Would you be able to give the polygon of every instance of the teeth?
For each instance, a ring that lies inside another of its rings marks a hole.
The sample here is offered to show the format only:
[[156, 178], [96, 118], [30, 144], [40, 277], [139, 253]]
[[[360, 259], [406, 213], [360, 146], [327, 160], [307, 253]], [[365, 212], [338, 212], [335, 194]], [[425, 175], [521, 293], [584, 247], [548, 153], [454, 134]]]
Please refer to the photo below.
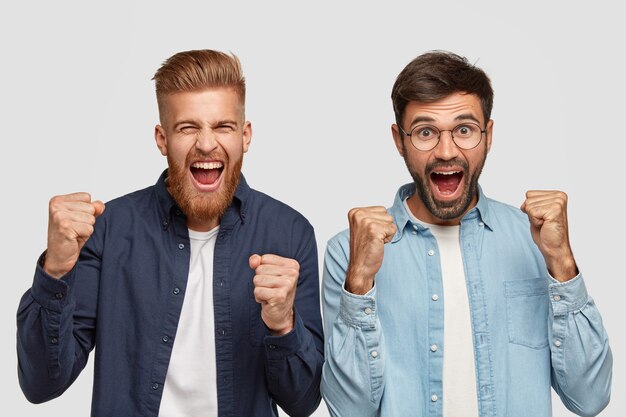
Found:
[[220, 162], [196, 162], [192, 164], [193, 169], [194, 168], [203, 169], [218, 169], [223, 167], [223, 164]]
[[449, 172], [435, 172], [436, 174], [441, 175], [451, 175], [460, 173], [460, 171], [451, 171]]

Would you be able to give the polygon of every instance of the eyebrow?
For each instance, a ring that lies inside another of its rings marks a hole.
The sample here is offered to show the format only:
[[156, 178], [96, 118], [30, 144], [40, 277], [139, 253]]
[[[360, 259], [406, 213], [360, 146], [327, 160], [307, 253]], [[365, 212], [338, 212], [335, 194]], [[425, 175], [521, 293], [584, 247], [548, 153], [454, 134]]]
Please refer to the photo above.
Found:
[[[238, 125], [236, 121], [234, 120], [229, 119], [225, 119], [223, 120], [219, 120], [213, 123], [211, 123], [211, 127], [214, 128], [215, 126], [226, 125], [232, 125], [236, 126]], [[194, 120], [190, 119], [188, 120], [182, 120], [174, 124], [173, 128], [176, 130], [177, 129], [182, 125], [188, 124], [189, 125], [198, 126], [201, 124]]]
[[175, 123], [173, 127], [175, 129], [173, 130], [177, 130], [181, 125], [187, 124], [191, 125], [196, 126], [199, 124], [192, 120], [182, 120], [180, 121]]
[[[410, 127], [423, 122], [433, 123], [436, 121], [434, 118], [427, 116], [416, 116], [411, 122]], [[471, 120], [480, 125], [480, 122], [473, 114], [469, 113], [464, 113], [455, 117], [454, 120], [457, 121]]]
[[212, 127], [216, 126], [225, 125], [233, 125], [238, 126], [238, 122], [234, 120], [228, 119], [223, 119], [225, 120], [220, 120], [212, 124]]

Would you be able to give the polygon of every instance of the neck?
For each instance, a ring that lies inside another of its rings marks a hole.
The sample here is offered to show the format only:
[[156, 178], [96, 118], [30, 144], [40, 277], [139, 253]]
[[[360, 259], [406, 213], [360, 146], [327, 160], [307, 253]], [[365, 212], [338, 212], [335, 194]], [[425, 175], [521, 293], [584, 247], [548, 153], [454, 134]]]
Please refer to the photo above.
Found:
[[189, 218], [188, 216], [187, 221], [187, 227], [192, 230], [199, 232], [207, 232], [217, 227], [220, 223], [219, 218], [205, 219]]

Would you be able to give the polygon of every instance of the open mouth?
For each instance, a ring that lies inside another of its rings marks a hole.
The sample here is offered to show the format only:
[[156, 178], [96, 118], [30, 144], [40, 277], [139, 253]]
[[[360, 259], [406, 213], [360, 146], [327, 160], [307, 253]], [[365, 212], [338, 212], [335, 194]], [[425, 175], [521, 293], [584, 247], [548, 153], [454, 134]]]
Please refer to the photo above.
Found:
[[202, 162], [198, 161], [191, 164], [190, 171], [197, 184], [200, 188], [206, 188], [210, 189], [217, 185], [224, 169], [224, 164], [220, 161]]
[[438, 171], [430, 173], [430, 178], [435, 187], [434, 186], [440, 197], [453, 197], [459, 189], [464, 175], [464, 171]]

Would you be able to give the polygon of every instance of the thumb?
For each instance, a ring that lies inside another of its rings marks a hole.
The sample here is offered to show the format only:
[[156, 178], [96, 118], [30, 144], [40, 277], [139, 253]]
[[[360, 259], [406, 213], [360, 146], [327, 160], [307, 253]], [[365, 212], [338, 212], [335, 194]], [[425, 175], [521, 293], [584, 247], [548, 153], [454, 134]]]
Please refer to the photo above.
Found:
[[253, 254], [249, 259], [249, 265], [251, 269], [256, 270], [257, 267], [260, 266], [261, 262], [261, 256], [260, 256], [257, 254]]
[[94, 205], [95, 211], [94, 216], [97, 217], [101, 215], [104, 211], [105, 209], [105, 205], [102, 201], [99, 200], [92, 202], [93, 207]]
[[526, 208], [526, 201], [524, 201], [520, 207], [520, 210], [525, 213], [527, 213]]

